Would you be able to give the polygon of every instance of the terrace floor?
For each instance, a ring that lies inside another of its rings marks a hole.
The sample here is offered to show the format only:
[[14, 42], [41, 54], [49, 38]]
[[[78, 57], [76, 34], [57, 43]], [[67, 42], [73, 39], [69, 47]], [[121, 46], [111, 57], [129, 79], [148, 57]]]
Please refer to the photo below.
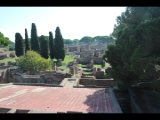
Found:
[[114, 108], [114, 106], [111, 100], [111, 98], [107, 90], [103, 89], [99, 89], [81, 88], [68, 88], [54, 87], [34, 86], [11, 85], [10, 85], [5, 85], [7, 86], [0, 86], [0, 108], [9, 108], [27, 110], [49, 111], [61, 112], [74, 111], [88, 113], [115, 113]]

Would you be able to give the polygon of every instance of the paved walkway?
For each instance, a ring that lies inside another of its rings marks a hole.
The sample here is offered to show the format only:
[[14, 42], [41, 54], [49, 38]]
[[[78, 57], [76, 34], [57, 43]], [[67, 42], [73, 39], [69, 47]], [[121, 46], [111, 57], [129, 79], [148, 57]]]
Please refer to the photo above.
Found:
[[111, 101], [111, 99], [109, 95], [105, 90], [101, 90], [84, 88], [68, 88], [52, 87], [32, 86], [31, 86], [9, 85], [8, 86], [0, 87], [0, 108], [7, 108], [20, 109], [29, 110], [50, 111], [62, 112], [73, 111], [83, 112], [110, 113], [114, 113], [113, 105]]

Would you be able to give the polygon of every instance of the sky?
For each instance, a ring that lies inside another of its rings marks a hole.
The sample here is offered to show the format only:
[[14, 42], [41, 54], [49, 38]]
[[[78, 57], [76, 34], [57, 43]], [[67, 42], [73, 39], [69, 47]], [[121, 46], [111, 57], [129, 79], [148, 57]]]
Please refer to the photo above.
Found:
[[56, 27], [59, 27], [63, 38], [66, 39], [72, 39], [70, 40], [79, 39], [79, 41], [82, 37], [87, 36], [93, 37], [98, 36], [108, 36], [113, 32], [114, 24], [116, 24], [116, 17], [121, 15], [121, 13], [125, 11], [126, 7], [107, 7], [109, 6], [103, 7], [57, 7], [53, 6], [55, 7], [0, 7], [0, 32], [1, 32], [12, 41], [15, 42], [15, 33], [19, 32], [22, 36], [24, 39], [25, 37], [25, 28], [27, 29], [29, 38], [30, 38], [31, 34], [31, 24], [34, 23], [36, 24], [38, 36], [43, 35], [49, 36], [49, 31], [53, 32], [53, 36], [54, 38], [55, 34]]

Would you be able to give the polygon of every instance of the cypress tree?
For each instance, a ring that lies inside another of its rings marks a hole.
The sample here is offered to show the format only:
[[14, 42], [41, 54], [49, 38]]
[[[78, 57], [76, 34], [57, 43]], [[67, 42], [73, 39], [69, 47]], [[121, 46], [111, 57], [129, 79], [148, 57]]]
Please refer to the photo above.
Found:
[[35, 23], [32, 23], [31, 34], [31, 50], [33, 50], [39, 53], [40, 53], [40, 49], [39, 40], [37, 35], [37, 31]]
[[30, 50], [30, 47], [28, 37], [28, 33], [26, 28], [25, 31], [25, 52], [26, 54], [27, 50]]
[[60, 28], [58, 27], [56, 27], [55, 34], [55, 57], [57, 60], [60, 59], [64, 60], [65, 56], [64, 44], [64, 40], [61, 34]]
[[16, 33], [15, 36], [15, 52], [17, 57], [24, 55], [25, 51], [24, 48], [25, 50], [24, 45], [24, 41], [20, 33]]
[[44, 35], [41, 35], [40, 38], [40, 51], [41, 49], [40, 53], [43, 58], [48, 59], [49, 57], [49, 53], [48, 40], [45, 39]]
[[50, 58], [53, 59], [55, 58], [55, 45], [52, 32], [49, 32], [49, 48], [50, 52], [49, 55], [50, 53]]

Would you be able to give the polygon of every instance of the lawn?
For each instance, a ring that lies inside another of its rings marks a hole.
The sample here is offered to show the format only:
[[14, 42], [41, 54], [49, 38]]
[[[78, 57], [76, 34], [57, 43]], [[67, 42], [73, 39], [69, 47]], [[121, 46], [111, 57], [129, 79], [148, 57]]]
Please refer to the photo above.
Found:
[[[67, 68], [65, 67], [69, 64], [68, 63], [73, 61], [74, 60], [74, 56], [70, 55], [66, 55], [64, 61], [62, 61], [62, 66], [58, 67], [59, 68]], [[56, 61], [57, 60], [53, 61], [56, 62]]]
[[92, 72], [88, 72], [84, 71], [83, 74], [92, 74]]
[[[100, 64], [94, 64], [94, 66], [98, 68], [102, 68], [102, 65]], [[105, 63], [105, 67], [103, 68], [107, 68], [111, 65], [109, 63]]]
[[[101, 66], [103, 65], [100, 64], [94, 64], [94, 66], [98, 68], [103, 68]], [[105, 63], [105, 68], [108, 68], [110, 66], [109, 63]], [[78, 66], [82, 67], [88, 65], [86, 64], [78, 64]]]

